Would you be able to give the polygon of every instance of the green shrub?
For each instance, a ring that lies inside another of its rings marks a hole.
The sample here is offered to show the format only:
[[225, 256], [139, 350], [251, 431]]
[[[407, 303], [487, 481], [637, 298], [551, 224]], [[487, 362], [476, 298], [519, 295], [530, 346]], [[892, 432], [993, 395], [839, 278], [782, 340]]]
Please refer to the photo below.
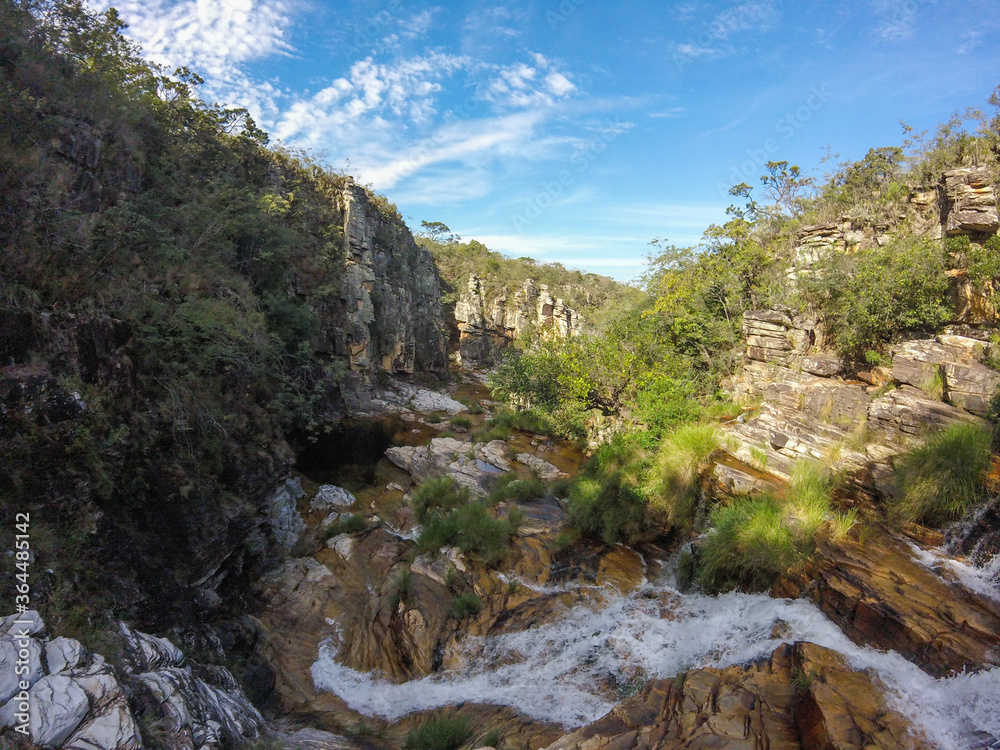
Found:
[[454, 717], [445, 717], [430, 720], [408, 733], [404, 746], [406, 750], [457, 750], [471, 738], [472, 734], [468, 721], [462, 718]]
[[996, 295], [995, 283], [1000, 276], [1000, 235], [993, 235], [981, 246], [971, 244], [967, 235], [960, 238], [948, 238], [948, 249], [953, 252], [959, 252], [964, 254], [969, 281], [982, 290], [990, 289], [990, 299], [995, 305]]
[[984, 494], [984, 483], [992, 464], [991, 435], [988, 429], [972, 423], [955, 423], [897, 460], [896, 469], [900, 493], [890, 504], [890, 512], [900, 520], [939, 525], [959, 517]]
[[569, 492], [569, 515], [572, 525], [580, 531], [597, 537], [610, 545], [637, 541], [650, 531], [646, 502], [641, 490], [641, 478], [645, 468], [644, 459], [634, 440], [617, 436], [610, 441], [600, 446], [584, 466], [581, 475], [573, 482]]
[[329, 539], [342, 534], [354, 534], [366, 530], [368, 526], [366, 519], [362, 516], [358, 514], [343, 514], [329, 526], [324, 530], [324, 538]]
[[494, 505], [505, 500], [524, 501], [544, 497], [547, 491], [545, 484], [536, 478], [522, 479], [512, 472], [502, 474], [491, 491], [488, 500], [489, 504]]
[[418, 523], [425, 523], [433, 511], [438, 510], [451, 511], [468, 503], [471, 497], [469, 489], [458, 484], [451, 478], [446, 476], [429, 479], [416, 488], [412, 493], [409, 502]]
[[471, 494], [468, 489], [458, 485], [450, 478], [444, 477], [427, 481], [416, 490], [411, 498], [411, 506], [422, 529], [416, 543], [418, 549], [424, 552], [435, 552], [444, 546], [454, 546], [490, 567], [496, 565], [506, 553], [508, 543], [513, 533], [508, 520], [494, 518], [485, 502], [471, 499]]
[[698, 401], [695, 383], [688, 377], [680, 378], [658, 373], [650, 373], [639, 383], [634, 402], [633, 415], [644, 427], [650, 439], [649, 447], [666, 433], [679, 425], [697, 420], [702, 413], [702, 409]]
[[450, 422], [451, 426], [461, 429], [467, 429], [471, 427], [473, 423], [469, 416], [459, 415], [452, 418]]
[[659, 453], [647, 484], [647, 491], [652, 507], [665, 514], [671, 525], [687, 529], [693, 523], [698, 496], [700, 474], [721, 446], [718, 430], [710, 424], [695, 424], [679, 427], [665, 437], [660, 446]]
[[946, 274], [945, 252], [940, 242], [922, 238], [902, 238], [883, 247], [870, 249], [853, 254], [831, 253], [818, 264], [817, 272], [802, 279], [802, 288], [807, 300], [820, 310], [842, 355], [856, 361], [865, 361], [867, 351], [877, 351], [907, 331], [931, 332], [950, 319], [953, 311], [949, 300], [950, 282]]
[[784, 500], [768, 493], [737, 498], [727, 505], [715, 507], [709, 515], [710, 529], [700, 546], [695, 579], [703, 587], [711, 591], [720, 591], [735, 587], [753, 590], [765, 589], [775, 577], [811, 555], [815, 548], [815, 540], [822, 527], [830, 520], [832, 536], [842, 539], [856, 522], [856, 510], [841, 514], [832, 511], [832, 493], [838, 478], [816, 462], [803, 460], [794, 464]]
[[474, 592], [467, 592], [458, 595], [453, 599], [451, 609], [453, 615], [459, 620], [478, 614], [482, 609], [482, 601]]
[[762, 589], [769, 585], [775, 576], [786, 570], [800, 558], [791, 529], [783, 523], [784, 505], [773, 496], [765, 494], [757, 497], [743, 496], [726, 505], [717, 507], [710, 514], [709, 523], [711, 528], [701, 544], [699, 550], [697, 583], [708, 590], [716, 592], [738, 587], [753, 591]]

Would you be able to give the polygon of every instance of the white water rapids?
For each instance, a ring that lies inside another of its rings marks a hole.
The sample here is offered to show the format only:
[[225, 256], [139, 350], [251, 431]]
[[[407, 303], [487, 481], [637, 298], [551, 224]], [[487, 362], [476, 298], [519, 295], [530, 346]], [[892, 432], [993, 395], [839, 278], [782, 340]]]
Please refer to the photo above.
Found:
[[854, 668], [873, 670], [888, 688], [888, 701], [922, 728], [937, 747], [950, 749], [1000, 747], [1000, 669], [936, 680], [899, 655], [856, 646], [817, 607], [803, 600], [792, 601], [734, 592], [716, 597], [679, 594], [668, 582], [648, 583], [632, 595], [618, 597], [597, 611], [578, 606], [554, 622], [521, 632], [465, 641], [473, 667], [398, 684], [355, 671], [336, 662], [336, 644], [324, 642], [312, 670], [315, 686], [335, 693], [356, 711], [395, 720], [411, 712], [465, 702], [509, 705], [536, 719], [557, 722], [571, 730], [603, 717], [619, 699], [614, 690], [647, 678], [669, 678], [687, 669], [705, 666], [727, 666], [767, 655], [781, 643], [805, 640], [840, 651]]

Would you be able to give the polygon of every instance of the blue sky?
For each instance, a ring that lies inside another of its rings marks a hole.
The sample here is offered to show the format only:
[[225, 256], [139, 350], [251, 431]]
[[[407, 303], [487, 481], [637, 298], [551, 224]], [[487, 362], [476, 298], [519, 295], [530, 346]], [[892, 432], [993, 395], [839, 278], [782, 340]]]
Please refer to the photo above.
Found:
[[724, 219], [728, 186], [740, 181], [757, 183], [764, 161], [785, 159], [820, 177], [828, 170], [827, 147], [841, 159], [862, 157], [869, 147], [901, 144], [900, 119], [920, 130], [933, 127], [959, 108], [980, 107], [1000, 80], [999, 0], [774, 0], [657, 2], [578, 0], [446, 3], [399, 0], [94, 0], [95, 7], [117, 6], [149, 57], [171, 67], [186, 65], [206, 78], [205, 98], [247, 107], [276, 143], [312, 150], [324, 163], [348, 171], [393, 201], [413, 228], [422, 220], [443, 221], [459, 234], [516, 257], [526, 255], [627, 280], [641, 272], [650, 239], [662, 236], [677, 244], [696, 244], [707, 224]]

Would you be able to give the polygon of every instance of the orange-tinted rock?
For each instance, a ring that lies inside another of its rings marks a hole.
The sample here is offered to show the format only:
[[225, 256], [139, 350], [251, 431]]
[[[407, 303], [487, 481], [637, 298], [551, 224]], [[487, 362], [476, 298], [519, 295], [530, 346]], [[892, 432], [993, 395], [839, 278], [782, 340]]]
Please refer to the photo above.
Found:
[[863, 542], [825, 540], [820, 543], [811, 561], [805, 568], [778, 581], [772, 591], [773, 595], [786, 597], [807, 596], [815, 603], [857, 643], [897, 651], [935, 677], [1000, 664], [1000, 606], [943, 579], [916, 561], [908, 548], [899, 540], [880, 530], [873, 530]]
[[632, 748], [667, 750], [702, 748], [725, 748], [745, 750], [846, 750], [853, 749], [918, 750], [929, 746], [911, 733], [908, 720], [883, 702], [880, 685], [866, 674], [852, 670], [838, 653], [811, 643], [779, 646], [770, 657], [745, 666], [693, 670], [672, 679], [650, 681], [639, 695], [622, 703], [598, 721], [556, 741], [549, 750], [606, 750]]

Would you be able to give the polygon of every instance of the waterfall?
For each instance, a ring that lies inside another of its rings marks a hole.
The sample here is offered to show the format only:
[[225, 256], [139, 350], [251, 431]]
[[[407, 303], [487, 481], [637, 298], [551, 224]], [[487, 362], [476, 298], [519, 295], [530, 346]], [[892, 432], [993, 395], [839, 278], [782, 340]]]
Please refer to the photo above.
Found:
[[839, 651], [855, 669], [873, 670], [887, 687], [887, 703], [909, 717], [940, 747], [967, 747], [974, 732], [990, 735], [992, 742], [1000, 741], [1000, 669], [936, 680], [899, 655], [856, 646], [813, 603], [733, 592], [715, 597], [679, 593], [668, 580], [649, 582], [630, 595], [604, 596], [598, 608], [575, 607], [549, 623], [529, 630], [481, 638], [466, 638], [463, 644], [470, 656], [468, 668], [398, 684], [338, 664], [336, 643], [324, 642], [312, 671], [316, 687], [334, 692], [360, 713], [394, 720], [412, 712], [465, 702], [508, 705], [535, 719], [556, 722], [571, 730], [597, 720], [647, 678], [667, 678], [694, 667], [724, 667], [766, 656], [782, 642], [808, 641]]

